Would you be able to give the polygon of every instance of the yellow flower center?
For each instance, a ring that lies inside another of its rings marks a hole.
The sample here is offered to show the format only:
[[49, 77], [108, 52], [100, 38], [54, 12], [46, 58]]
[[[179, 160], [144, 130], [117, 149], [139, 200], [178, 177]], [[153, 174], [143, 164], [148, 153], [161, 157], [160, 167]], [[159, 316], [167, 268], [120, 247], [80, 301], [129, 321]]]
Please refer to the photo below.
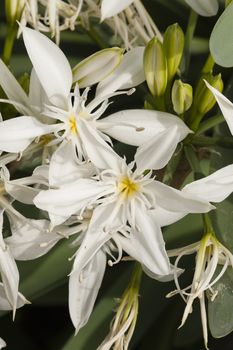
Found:
[[76, 119], [74, 115], [75, 114], [71, 114], [70, 118], [69, 119], [69, 123], [71, 131], [73, 134], [77, 134], [78, 132], [76, 123]]
[[119, 193], [125, 196], [125, 197], [129, 197], [135, 194], [135, 192], [137, 192], [139, 188], [139, 185], [130, 179], [131, 178], [126, 177], [122, 177], [118, 184], [118, 189]]

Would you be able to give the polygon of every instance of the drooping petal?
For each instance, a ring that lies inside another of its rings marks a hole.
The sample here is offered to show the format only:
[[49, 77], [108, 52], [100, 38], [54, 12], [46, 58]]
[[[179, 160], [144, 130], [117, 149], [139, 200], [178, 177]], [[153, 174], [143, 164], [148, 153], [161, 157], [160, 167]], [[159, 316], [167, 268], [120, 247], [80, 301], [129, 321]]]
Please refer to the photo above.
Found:
[[80, 269], [72, 273], [69, 279], [69, 310], [71, 319], [74, 326], [77, 334], [80, 328], [84, 326], [87, 322], [90, 316], [94, 306], [94, 304], [100, 288], [104, 274], [106, 265], [106, 255], [100, 249], [92, 258], [86, 266], [82, 269]]
[[206, 84], [213, 94], [220, 108], [227, 123], [232, 135], [233, 135], [233, 103], [223, 95], [223, 94], [213, 87], [206, 81], [205, 82]]
[[89, 205], [98, 198], [99, 198], [104, 194], [106, 189], [108, 189], [108, 185], [103, 185], [93, 180], [85, 179], [80, 179], [73, 183], [65, 185], [59, 189], [51, 189], [46, 191], [42, 191], [36, 196], [34, 200], [34, 204], [39, 208], [48, 211], [51, 221], [54, 226], [61, 224], [72, 215], [78, 213], [82, 209]]
[[105, 19], [116, 15], [122, 11], [126, 8], [132, 3], [135, 1], [133, 0], [120, 0], [122, 1], [114, 0], [110, 0], [112, 1], [106, 0], [102, 0], [101, 7], [101, 19], [102, 21]]
[[98, 121], [98, 128], [107, 134], [116, 139], [124, 143], [136, 146], [139, 146], [144, 144], [153, 138], [157, 137], [158, 134], [170, 128], [177, 127], [177, 132], [179, 136], [179, 141], [185, 138], [187, 134], [191, 132], [189, 128], [183, 123], [181, 119], [174, 115], [168, 113], [156, 111], [146, 110], [139, 110], [124, 110], [113, 114], [109, 116]]
[[13, 152], [18, 153], [23, 151], [35, 138], [52, 132], [56, 130], [57, 126], [55, 125], [49, 125], [43, 124], [34, 118], [29, 116], [20, 117], [0, 122], [0, 132], [1, 136], [0, 141], [0, 150], [7, 152]]
[[9, 247], [14, 258], [18, 260], [28, 260], [35, 259], [47, 253], [58, 241], [66, 236], [61, 233], [60, 234], [55, 231], [50, 231], [50, 222], [47, 220], [35, 220], [22, 218], [21, 220], [17, 218], [11, 219], [10, 217], [12, 236], [5, 239], [5, 241]]
[[157, 222], [160, 227], [166, 226], [176, 222], [183, 218], [184, 216], [188, 214], [188, 213], [183, 212], [179, 212], [171, 211], [165, 209], [161, 207], [158, 207], [150, 212], [154, 213], [152, 214], [155, 218]]
[[136, 47], [126, 53], [123, 57], [121, 63], [115, 71], [105, 79], [98, 84], [96, 92], [96, 96], [104, 96], [112, 93], [116, 91], [116, 90], [120, 90], [129, 89], [138, 85], [142, 83], [145, 79], [143, 67], [143, 61], [144, 47]]
[[26, 94], [23, 89], [10, 71], [1, 59], [0, 60], [0, 85], [9, 99], [10, 100], [19, 103], [16, 107], [17, 110], [23, 114], [27, 114], [31, 112], [30, 103], [28, 96]]
[[22, 30], [24, 42], [29, 56], [38, 77], [50, 101], [57, 106], [63, 108], [67, 108], [67, 100], [72, 84], [72, 72], [68, 61], [64, 54], [57, 45], [44, 35], [37, 31], [29, 28], [24, 27]]
[[121, 237], [118, 238], [123, 249], [125, 251], [131, 256], [137, 260], [149, 270], [154, 274], [160, 275], [166, 275], [170, 274], [170, 263], [165, 249], [165, 245], [160, 227], [158, 225], [153, 215], [149, 211], [143, 210], [142, 206], [137, 205], [136, 220], [137, 229], [132, 229], [131, 233], [129, 238]]
[[176, 127], [170, 128], [158, 134], [158, 135], [139, 147], [135, 155], [135, 160], [137, 165], [137, 169], [143, 171], [147, 169], [160, 169], [164, 167], [168, 162], [172, 156], [175, 150], [180, 139], [180, 136]]
[[215, 16], [217, 14], [219, 6], [218, 4], [218, 0], [185, 0], [186, 3], [196, 12], [202, 16], [207, 16], [207, 17], [211, 16]]
[[154, 181], [148, 185], [148, 189], [154, 194], [158, 207], [161, 207], [167, 210], [176, 212], [178, 211], [186, 213], [204, 213], [216, 208], [209, 203], [209, 202], [203, 199], [199, 198], [191, 193], [181, 191], [166, 185], [158, 181]]
[[39, 193], [39, 189], [27, 186], [24, 186], [26, 185], [20, 183], [20, 179], [16, 180], [5, 182], [5, 188], [6, 192], [12, 196], [15, 199], [25, 204], [33, 204], [33, 200], [35, 196]]
[[[11, 310], [12, 308], [8, 301], [6, 297], [6, 293], [5, 292], [3, 283], [0, 282], [0, 309], [3, 310]], [[17, 304], [17, 309], [29, 303], [27, 299], [20, 293], [18, 293]], [[1, 342], [0, 344], [1, 345]], [[1, 347], [0, 348], [1, 350]]]
[[193, 182], [187, 185], [182, 189], [185, 193], [192, 194], [198, 198], [211, 202], [221, 202], [230, 195], [233, 191], [233, 164], [222, 168], [218, 170], [212, 174], [199, 180]]

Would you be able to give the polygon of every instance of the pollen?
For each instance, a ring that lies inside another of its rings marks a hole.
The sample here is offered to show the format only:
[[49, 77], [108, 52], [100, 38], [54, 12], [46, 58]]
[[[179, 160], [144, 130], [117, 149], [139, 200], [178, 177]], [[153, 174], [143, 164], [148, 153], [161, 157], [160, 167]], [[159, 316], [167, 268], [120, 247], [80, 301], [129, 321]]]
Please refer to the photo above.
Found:
[[77, 128], [76, 119], [74, 115], [72, 113], [69, 119], [69, 121], [70, 129], [73, 134], [77, 134], [78, 132]]
[[127, 177], [122, 177], [118, 184], [118, 192], [127, 197], [129, 197], [135, 194], [135, 192], [137, 192], [140, 186], [131, 179]]

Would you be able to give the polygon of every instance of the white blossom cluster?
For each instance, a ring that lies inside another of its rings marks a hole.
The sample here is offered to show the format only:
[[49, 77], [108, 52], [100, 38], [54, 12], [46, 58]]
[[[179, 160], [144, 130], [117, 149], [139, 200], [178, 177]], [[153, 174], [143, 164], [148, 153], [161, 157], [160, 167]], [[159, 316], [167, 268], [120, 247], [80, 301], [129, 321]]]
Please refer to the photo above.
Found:
[[[22, 24], [28, 22], [41, 31], [51, 31], [58, 39], [60, 30], [71, 28], [90, 11], [103, 20], [115, 16], [110, 25], [120, 32], [130, 24], [146, 42], [158, 32], [139, 0], [111, 2], [103, 0], [100, 4], [90, 0], [64, 2], [60, 1], [30, 0], [25, 3], [20, 27], [27, 52], [33, 66], [31, 73], [28, 95], [5, 64], [0, 60], [0, 84], [7, 98], [1, 99], [1, 103], [12, 104], [20, 116], [0, 121], [0, 208], [0, 231], [8, 221], [12, 233], [5, 239], [2, 233], [0, 243], [0, 270], [2, 281], [0, 285], [0, 310], [12, 309], [15, 316], [16, 309], [29, 302], [19, 291], [19, 274], [15, 260], [31, 260], [48, 253], [60, 240], [72, 237], [72, 245], [77, 246], [69, 279], [69, 310], [71, 319], [77, 333], [87, 322], [91, 313], [102, 282], [107, 264], [112, 266], [126, 257], [139, 262], [147, 275], [159, 281], [174, 280], [177, 288], [171, 295], [179, 293], [186, 303], [182, 325], [190, 312], [195, 298], [200, 298], [202, 320], [205, 343], [207, 348], [207, 330], [204, 293], [207, 289], [214, 295], [213, 286], [226, 270], [229, 265], [233, 266], [233, 257], [228, 250], [210, 235], [205, 240], [186, 247], [167, 252], [161, 227], [174, 223], [189, 213], [207, 213], [215, 208], [212, 203], [222, 202], [233, 190], [233, 165], [229, 165], [202, 179], [189, 183], [181, 191], [165, 184], [156, 179], [156, 171], [166, 166], [180, 143], [192, 132], [178, 116], [164, 112], [142, 109], [127, 109], [109, 115], [108, 108], [115, 96], [126, 95], [130, 98], [136, 87], [144, 81], [143, 59], [144, 47], [131, 40], [135, 33], [128, 31], [126, 35], [120, 34], [128, 50], [125, 54], [121, 48], [103, 50], [87, 58], [72, 69], [66, 57], [59, 47], [43, 34]], [[183, 290], [177, 280], [182, 272], [178, 265], [180, 257], [197, 252], [196, 268], [192, 284]], [[214, 95], [233, 134], [232, 104], [218, 91], [206, 83]], [[25, 159], [34, 159], [39, 152], [40, 156], [31, 176], [14, 179], [14, 167]], [[29, 219], [15, 209], [14, 201], [36, 206], [40, 210], [40, 219]], [[133, 161], [118, 155], [115, 148], [116, 140], [136, 148]], [[112, 338], [102, 344], [99, 349], [110, 349], [113, 343]], [[38, 15], [38, 2], [45, 8], [44, 17]], [[222, 264], [223, 268], [216, 278], [215, 272], [218, 264]], [[133, 10], [142, 15], [140, 20], [134, 15]], [[122, 336], [122, 330], [118, 335], [114, 334], [114, 341]], [[169, 261], [171, 256], [176, 257], [174, 265]]]

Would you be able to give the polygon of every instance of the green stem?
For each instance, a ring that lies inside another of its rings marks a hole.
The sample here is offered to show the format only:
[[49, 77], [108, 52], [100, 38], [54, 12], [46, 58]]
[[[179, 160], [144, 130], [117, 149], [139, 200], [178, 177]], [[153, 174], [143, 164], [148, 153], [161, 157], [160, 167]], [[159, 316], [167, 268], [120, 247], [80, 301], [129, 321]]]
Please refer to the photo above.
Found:
[[196, 154], [195, 151], [192, 146], [186, 146], [184, 149], [186, 157], [186, 158], [188, 161], [192, 170], [193, 170], [195, 179], [196, 180], [203, 177], [202, 168], [201, 170], [199, 159], [198, 159]]
[[181, 69], [182, 75], [186, 76], [188, 72], [189, 68], [190, 58], [191, 45], [194, 34], [196, 28], [198, 17], [197, 13], [191, 10], [189, 18], [186, 32], [185, 36], [185, 40], [184, 53], [181, 64]]
[[5, 64], [7, 65], [9, 64], [12, 53], [13, 48], [15, 39], [16, 39], [17, 33], [17, 27], [14, 25], [8, 25], [7, 30], [7, 35], [4, 44], [3, 52], [3, 56], [2, 57]]
[[157, 110], [162, 111], [166, 111], [165, 102], [165, 96], [163, 95], [159, 96], [155, 96], [154, 103], [155, 106]]
[[207, 233], [213, 233], [214, 235], [214, 231], [212, 223], [210, 218], [208, 214], [207, 213], [203, 213], [205, 214], [202, 214], [202, 216], [204, 227], [205, 233], [204, 231], [205, 235]]
[[215, 116], [214, 116], [205, 121], [200, 124], [198, 129], [196, 133], [196, 135], [199, 135], [212, 128], [224, 122], [225, 120], [223, 116], [221, 115], [217, 115]]
[[203, 147], [218, 146], [225, 148], [229, 148], [232, 149], [233, 147], [233, 141], [232, 137], [216, 137], [198, 136], [194, 136], [190, 141], [190, 143], [194, 145]]
[[89, 30], [88, 30], [83, 27], [82, 28], [97, 45], [102, 49], [108, 48], [109, 46], [102, 38], [99, 34], [95, 29], [94, 27], [90, 25]]

